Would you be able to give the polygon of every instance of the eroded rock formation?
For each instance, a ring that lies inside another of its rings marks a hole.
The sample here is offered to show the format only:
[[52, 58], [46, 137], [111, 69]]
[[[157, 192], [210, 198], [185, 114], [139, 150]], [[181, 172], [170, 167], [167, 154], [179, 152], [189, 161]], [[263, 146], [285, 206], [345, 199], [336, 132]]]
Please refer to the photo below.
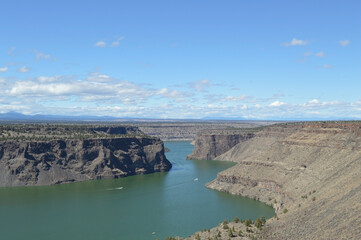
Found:
[[[55, 139], [37, 140], [40, 137], [35, 137], [31, 139], [21, 140], [12, 138], [0, 141], [0, 186], [45, 185], [71, 182], [105, 178], [116, 178], [139, 174], [143, 174], [164, 171], [168, 171], [171, 167], [171, 163], [165, 158], [163, 142], [159, 139], [145, 136], [136, 128], [128, 127], [97, 127], [95, 128], [87, 128], [85, 132], [93, 132], [92, 136], [72, 138], [64, 135], [64, 128], [55, 128], [50, 130], [52, 132], [58, 132]], [[49, 133], [49, 128], [45, 129], [41, 128], [35, 131]], [[19, 133], [18, 129], [12, 131]]]
[[198, 133], [195, 140], [193, 152], [187, 156], [187, 159], [202, 160], [208, 160], [213, 159], [222, 154], [226, 152], [236, 145], [241, 142], [246, 141], [254, 137], [255, 135], [253, 130], [241, 129], [243, 130], [217, 130], [203, 131]]
[[238, 163], [233, 167], [219, 173], [217, 179], [208, 184], [207, 187], [257, 199], [274, 206], [278, 217], [268, 220], [262, 236], [257, 236], [263, 239], [358, 239], [361, 235], [361, 122], [306, 122], [304, 123], [291, 123], [269, 126], [255, 133], [254, 137], [241, 142], [214, 159], [232, 161]]

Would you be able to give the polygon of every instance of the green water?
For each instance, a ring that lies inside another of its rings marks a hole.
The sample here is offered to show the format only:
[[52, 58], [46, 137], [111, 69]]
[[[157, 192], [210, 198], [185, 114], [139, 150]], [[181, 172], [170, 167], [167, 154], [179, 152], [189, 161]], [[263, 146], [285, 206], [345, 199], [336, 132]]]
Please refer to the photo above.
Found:
[[217, 225], [225, 219], [231, 219], [235, 216], [254, 219], [261, 216], [268, 218], [273, 216], [274, 212], [272, 208], [256, 201], [211, 190], [204, 187], [205, 183], [214, 179], [219, 171], [230, 167], [233, 163], [213, 161], [195, 161], [185, 160], [185, 156], [191, 152], [193, 147], [189, 142], [166, 142], [165, 146], [171, 150], [166, 156], [173, 164], [172, 170], [167, 173], [158, 173], [142, 176], [136, 176], [113, 180], [101, 180], [70, 184], [40, 187], [30, 187], [0, 188], [0, 239], [6, 240], [19, 239], [35, 240], [68, 239], [84, 239], [88, 240], [111, 239], [122, 239], [137, 240], [163, 238], [170, 235], [187, 236], [203, 228], [210, 228]]

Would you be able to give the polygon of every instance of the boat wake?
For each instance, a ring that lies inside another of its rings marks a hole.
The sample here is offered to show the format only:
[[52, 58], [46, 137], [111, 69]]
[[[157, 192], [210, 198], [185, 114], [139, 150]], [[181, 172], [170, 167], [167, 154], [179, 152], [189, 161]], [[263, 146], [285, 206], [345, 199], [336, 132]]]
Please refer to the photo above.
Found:
[[122, 190], [124, 188], [122, 187], [116, 187], [118, 188], [113, 188], [105, 189], [109, 191], [114, 190]]

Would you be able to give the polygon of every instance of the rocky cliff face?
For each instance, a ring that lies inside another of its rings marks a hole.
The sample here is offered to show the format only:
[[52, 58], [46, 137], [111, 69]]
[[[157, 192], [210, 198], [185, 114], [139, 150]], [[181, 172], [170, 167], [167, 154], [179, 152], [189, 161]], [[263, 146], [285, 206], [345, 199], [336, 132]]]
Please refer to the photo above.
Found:
[[222, 154], [226, 152], [236, 145], [241, 142], [246, 141], [254, 137], [255, 135], [253, 131], [244, 129], [245, 130], [217, 130], [203, 131], [197, 134], [195, 141], [193, 152], [187, 156], [187, 159], [204, 160], [208, 160], [213, 159]]
[[[0, 186], [46, 185], [105, 178], [117, 178], [131, 175], [167, 171], [171, 168], [171, 163], [165, 158], [164, 151], [163, 142], [158, 139], [144, 136], [137, 136], [139, 130], [120, 127], [105, 128], [99, 127], [91, 130], [102, 134], [96, 138], [80, 139], [59, 139], [42, 141], [34, 140], [16, 140], [12, 139], [8, 140], [0, 141]], [[118, 134], [129, 134], [121, 136]], [[130, 133], [135, 135], [131, 137]]]
[[218, 174], [218, 178], [206, 186], [210, 188], [258, 199], [273, 206], [276, 210], [277, 219], [268, 220], [262, 236], [263, 239], [358, 239], [361, 235], [361, 122], [309, 122], [305, 123], [290, 123], [266, 127], [257, 133], [253, 137], [241, 142], [215, 159], [238, 162], [235, 166]]
[[276, 122], [258, 121], [210, 121], [212, 120], [204, 121], [181, 121], [173, 120], [175, 121], [163, 122], [131, 122], [136, 126], [138, 126], [141, 131], [150, 136], [158, 137], [164, 141], [193, 141], [198, 133], [203, 132], [205, 133], [211, 131], [216, 133], [218, 128], [220, 133], [224, 129], [236, 129], [253, 128], [273, 124]]

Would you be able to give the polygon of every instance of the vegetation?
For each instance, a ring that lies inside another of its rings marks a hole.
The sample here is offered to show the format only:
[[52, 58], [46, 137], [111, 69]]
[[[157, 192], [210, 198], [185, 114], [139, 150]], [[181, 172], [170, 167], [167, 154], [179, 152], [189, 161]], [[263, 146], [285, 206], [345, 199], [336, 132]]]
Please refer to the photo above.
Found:
[[250, 226], [252, 224], [252, 220], [248, 219], [246, 219], [244, 223], [246, 227], [247, 225], [247, 227]]
[[234, 223], [238, 223], [239, 222], [239, 218], [238, 217], [234, 217], [233, 221]]
[[229, 228], [228, 224], [224, 224], [223, 222], [223, 229], [228, 230], [226, 229], [230, 229]]
[[262, 218], [257, 218], [254, 223], [255, 227], [259, 228], [257, 229], [263, 229], [261, 228], [265, 225], [266, 221], [264, 217], [260, 217]]
[[179, 238], [177, 237], [173, 237], [169, 236], [164, 239], [166, 240], [179, 240]]

